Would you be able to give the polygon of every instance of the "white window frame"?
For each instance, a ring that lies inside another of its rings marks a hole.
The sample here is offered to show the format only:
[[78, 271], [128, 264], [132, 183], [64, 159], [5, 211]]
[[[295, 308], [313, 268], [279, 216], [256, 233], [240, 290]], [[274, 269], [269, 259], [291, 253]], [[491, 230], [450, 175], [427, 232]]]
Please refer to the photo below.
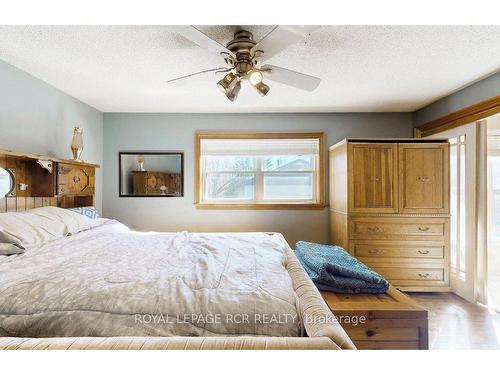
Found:
[[[200, 208], [234, 208], [257, 209], [261, 208], [270, 209], [320, 209], [324, 207], [325, 178], [324, 157], [324, 133], [238, 133], [234, 134], [220, 133], [197, 133], [195, 142], [196, 150], [195, 187], [196, 205]], [[300, 171], [264, 171], [262, 167], [263, 156], [257, 156], [255, 170], [248, 171], [248, 174], [253, 174], [255, 177], [255, 194], [253, 199], [249, 200], [234, 199], [208, 200], [205, 194], [205, 182], [208, 174], [243, 173], [247, 173], [247, 171], [235, 172], [228, 171], [206, 172], [206, 158], [201, 153], [201, 143], [202, 139], [278, 139], [318, 139], [319, 143], [319, 154], [313, 158], [313, 169]], [[288, 198], [280, 199], [264, 199], [264, 179], [265, 175], [287, 174], [296, 174], [301, 174], [312, 173], [313, 177], [313, 195], [312, 199], [293, 199]]]

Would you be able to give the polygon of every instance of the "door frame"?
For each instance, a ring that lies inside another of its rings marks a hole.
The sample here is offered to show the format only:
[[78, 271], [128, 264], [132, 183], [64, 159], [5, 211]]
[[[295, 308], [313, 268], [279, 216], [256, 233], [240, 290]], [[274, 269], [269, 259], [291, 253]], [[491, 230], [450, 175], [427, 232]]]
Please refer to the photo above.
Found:
[[[465, 279], [461, 279], [459, 275], [450, 272], [450, 284], [453, 292], [465, 299], [473, 303], [477, 301], [479, 285], [477, 278], [478, 272], [478, 211], [478, 195], [479, 167], [478, 163], [479, 159], [478, 154], [480, 148], [479, 139], [480, 126], [478, 122], [471, 123], [451, 128], [441, 132], [428, 135], [424, 138], [445, 138], [449, 139], [465, 135], [465, 171], [466, 175], [464, 180], [467, 193], [465, 200], [465, 204], [467, 215], [465, 219], [466, 230], [465, 255]], [[461, 249], [457, 249], [458, 254]], [[451, 246], [451, 237], [450, 239], [450, 248]]]
[[477, 254], [475, 298], [476, 302], [486, 305], [488, 304], [488, 295], [487, 291], [488, 283], [488, 190], [488, 155], [487, 120], [476, 121], [477, 141], [477, 189], [476, 187], [477, 194], [476, 198], [477, 206], [476, 218], [477, 226]]
[[461, 109], [426, 123], [414, 127], [414, 137], [417, 138], [425, 137], [461, 126], [485, 119], [496, 114], [500, 113], [500, 95], [495, 96]]

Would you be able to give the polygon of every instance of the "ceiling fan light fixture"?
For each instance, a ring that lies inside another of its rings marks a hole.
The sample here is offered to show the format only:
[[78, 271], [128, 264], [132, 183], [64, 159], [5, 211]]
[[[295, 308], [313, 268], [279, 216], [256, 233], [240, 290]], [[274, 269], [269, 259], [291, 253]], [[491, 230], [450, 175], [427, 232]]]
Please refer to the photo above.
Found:
[[250, 83], [254, 86], [255, 86], [261, 83], [263, 79], [263, 76], [261, 72], [257, 70], [252, 70], [248, 77]]
[[235, 33], [233, 39], [224, 46], [193, 26], [178, 26], [180, 33], [198, 45], [222, 57], [226, 63], [225, 67], [210, 69], [186, 75], [169, 80], [170, 83], [179, 81], [210, 72], [226, 74], [216, 85], [230, 101], [235, 101], [243, 83], [247, 81], [259, 92], [260, 96], [265, 96], [271, 88], [262, 81], [266, 72], [266, 79], [310, 92], [316, 89], [320, 83], [320, 78], [277, 66], [271, 65], [261, 65], [263, 61], [275, 55], [289, 46], [300, 41], [320, 26], [277, 26], [259, 41], [254, 41], [252, 33], [245, 30], [240, 30]]
[[238, 94], [241, 88], [241, 83], [239, 79], [237, 79], [236, 82], [230, 90], [230, 91], [226, 93], [226, 97], [232, 102], [236, 100]]
[[258, 91], [260, 95], [261, 96], [263, 97], [269, 92], [270, 88], [269, 86], [262, 82], [261, 82], [254, 86]]
[[220, 89], [222, 93], [227, 94], [232, 91], [234, 87], [238, 82], [236, 75], [231, 72], [230, 72], [222, 79], [217, 83], [218, 88]]

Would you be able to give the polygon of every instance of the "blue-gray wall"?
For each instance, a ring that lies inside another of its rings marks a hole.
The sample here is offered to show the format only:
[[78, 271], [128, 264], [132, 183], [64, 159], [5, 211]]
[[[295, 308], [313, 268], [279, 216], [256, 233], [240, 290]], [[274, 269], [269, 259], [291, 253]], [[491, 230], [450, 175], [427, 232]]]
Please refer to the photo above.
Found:
[[[102, 164], [103, 136], [103, 114], [99, 111], [62, 92], [50, 85], [0, 60], [0, 149], [9, 149], [18, 151], [49, 155], [61, 158], [71, 158], [70, 145], [74, 126], [82, 126], [84, 130], [84, 150], [82, 156], [85, 161]], [[96, 205], [100, 211], [102, 204], [102, 167], [96, 171]]]
[[418, 110], [413, 113], [413, 120], [414, 126], [417, 126], [444, 116], [464, 108], [480, 102], [500, 94], [500, 72], [499, 72], [464, 88], [454, 93], [432, 103]]
[[[326, 242], [328, 238], [328, 210], [210, 210], [196, 209], [194, 205], [194, 142], [195, 132], [199, 130], [254, 131], [322, 131], [326, 133], [326, 144], [331, 145], [346, 137], [412, 137], [411, 113], [371, 113], [252, 114], [156, 114], [104, 113], [104, 163], [106, 172], [104, 176], [103, 211], [105, 216], [115, 218], [135, 228], [143, 230], [170, 231], [188, 230], [193, 231], [273, 231], [282, 232], [292, 245], [299, 239]], [[118, 197], [118, 152], [129, 150], [161, 150], [184, 151], [185, 155], [184, 187], [184, 198], [146, 198]]]
[[[500, 72], [412, 113], [329, 113], [291, 114], [161, 114], [103, 113], [58, 90], [52, 86], [0, 60], [0, 148], [52, 155], [61, 158], [70, 158], [70, 145], [73, 126], [79, 125], [85, 127], [83, 159], [103, 166], [97, 171], [97, 205], [102, 211], [105, 216], [116, 218], [140, 230], [160, 230], [223, 231], [246, 230], [283, 232], [292, 245], [298, 239], [326, 242], [328, 235], [328, 217], [326, 209], [317, 211], [265, 210], [197, 210], [194, 206], [194, 135], [197, 130], [284, 131], [325, 131], [328, 146], [346, 137], [412, 137], [412, 127], [432, 120], [499, 94], [500, 82]], [[181, 198], [118, 198], [118, 152], [127, 150], [177, 150], [185, 152], [185, 196]]]

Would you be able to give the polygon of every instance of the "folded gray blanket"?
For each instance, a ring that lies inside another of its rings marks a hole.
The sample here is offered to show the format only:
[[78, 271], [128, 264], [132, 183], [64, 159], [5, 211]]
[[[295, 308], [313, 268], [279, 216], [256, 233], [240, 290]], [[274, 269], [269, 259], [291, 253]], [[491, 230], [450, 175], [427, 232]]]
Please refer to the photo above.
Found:
[[310, 277], [315, 284], [320, 290], [331, 291], [341, 293], [385, 293], [389, 286], [389, 282], [376, 272], [349, 254], [339, 246], [332, 246], [313, 243], [302, 241], [296, 243], [296, 250], [295, 254]]

